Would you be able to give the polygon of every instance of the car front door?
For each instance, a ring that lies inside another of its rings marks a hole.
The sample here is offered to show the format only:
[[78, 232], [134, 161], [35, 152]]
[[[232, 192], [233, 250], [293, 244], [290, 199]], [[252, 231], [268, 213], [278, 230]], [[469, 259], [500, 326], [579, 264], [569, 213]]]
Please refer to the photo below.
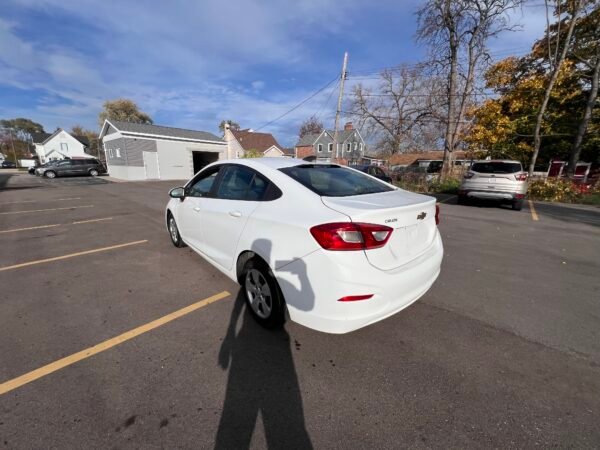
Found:
[[211, 195], [215, 187], [215, 182], [223, 166], [215, 166], [201, 172], [188, 183], [185, 188], [185, 198], [177, 205], [176, 218], [179, 230], [183, 240], [189, 245], [198, 251], [204, 253], [201, 243], [202, 230], [201, 219], [202, 206], [205, 199]]
[[244, 166], [231, 164], [226, 166], [219, 179], [213, 196], [203, 199], [201, 215], [202, 233], [202, 251], [210, 258], [225, 269], [230, 270], [233, 266], [237, 244], [249, 217], [259, 204], [266, 190], [268, 183], [266, 179], [253, 170]]

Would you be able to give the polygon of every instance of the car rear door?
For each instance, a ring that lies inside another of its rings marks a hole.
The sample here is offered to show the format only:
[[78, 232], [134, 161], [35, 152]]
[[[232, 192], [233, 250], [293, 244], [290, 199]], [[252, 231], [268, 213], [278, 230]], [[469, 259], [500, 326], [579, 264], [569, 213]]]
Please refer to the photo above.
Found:
[[255, 171], [245, 166], [232, 164], [227, 166], [220, 176], [213, 196], [203, 199], [201, 215], [202, 241], [202, 252], [222, 267], [228, 271], [232, 268], [236, 250], [240, 237], [249, 217], [258, 205], [268, 185], [268, 181]]
[[517, 189], [518, 183], [515, 174], [520, 173], [522, 170], [520, 163], [487, 161], [474, 163], [470, 170], [472, 174], [471, 183], [477, 183], [477, 189], [492, 191], [513, 191]]

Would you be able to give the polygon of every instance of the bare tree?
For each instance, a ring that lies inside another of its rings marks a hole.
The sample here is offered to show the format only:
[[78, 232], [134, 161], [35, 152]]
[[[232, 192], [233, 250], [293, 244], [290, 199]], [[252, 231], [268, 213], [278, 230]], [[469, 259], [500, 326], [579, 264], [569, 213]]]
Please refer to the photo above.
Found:
[[[558, 78], [559, 73], [568, 51], [575, 26], [577, 21], [577, 17], [584, 5], [585, 0], [567, 0], [566, 8], [566, 13], [570, 18], [566, 36], [562, 42], [558, 33], [555, 40], [556, 50], [553, 56], [549, 45], [548, 54], [549, 52], [550, 75], [549, 82], [545, 89], [544, 96], [536, 117], [536, 122], [534, 132], [534, 149], [529, 168], [528, 174], [531, 177], [533, 173], [541, 145], [541, 138], [540, 134], [545, 112], [554, 86]], [[560, 16], [562, 15], [561, 8], [562, 4], [562, 0], [555, 0], [555, 10], [558, 16], [559, 23], [563, 20]], [[546, 2], [546, 10], [549, 6], [547, 0]], [[560, 53], [557, 51], [562, 47]]]
[[306, 135], [313, 134], [319, 134], [323, 131], [324, 127], [322, 122], [315, 116], [311, 116], [302, 123], [299, 130], [299, 137], [300, 139]]
[[514, 29], [509, 23], [507, 13], [521, 5], [524, 0], [427, 0], [425, 4], [417, 13], [418, 21], [417, 40], [427, 44], [430, 49], [430, 63], [447, 77], [446, 87], [447, 107], [444, 146], [444, 163], [441, 177], [446, 179], [452, 166], [453, 154], [460, 144], [460, 136], [464, 134], [465, 116], [476, 88], [477, 75], [490, 60], [487, 47], [488, 40], [502, 32]]
[[387, 69], [381, 73], [379, 85], [375, 88], [369, 88], [359, 84], [353, 87], [352, 100], [349, 113], [357, 117], [360, 127], [365, 129], [365, 134], [374, 137], [378, 148], [384, 153], [390, 155], [415, 146], [433, 144], [437, 138], [425, 139], [436, 135], [435, 128], [439, 128], [437, 121], [441, 117], [439, 105], [440, 93], [437, 89], [438, 84], [434, 78], [426, 77], [420, 69], [401, 65], [398, 69]]
[[576, 32], [572, 53], [572, 57], [583, 66], [585, 72], [591, 72], [589, 83], [589, 90], [584, 110], [575, 138], [569, 160], [568, 168], [568, 175], [572, 177], [575, 173], [576, 164], [580, 156], [582, 143], [590, 121], [592, 117], [593, 108], [595, 107], [599, 88], [600, 68], [600, 6], [596, 5], [582, 21], [583, 23], [577, 26], [581, 31], [581, 36]]

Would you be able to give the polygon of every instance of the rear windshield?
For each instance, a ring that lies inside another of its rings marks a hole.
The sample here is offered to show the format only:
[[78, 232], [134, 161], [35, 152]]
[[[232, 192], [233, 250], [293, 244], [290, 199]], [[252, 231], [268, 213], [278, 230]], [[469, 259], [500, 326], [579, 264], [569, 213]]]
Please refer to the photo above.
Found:
[[395, 190], [391, 187], [362, 173], [342, 167], [333, 165], [319, 165], [307, 164], [279, 169], [284, 173], [314, 192], [321, 196], [336, 197], [341, 197], [384, 192]]
[[472, 165], [471, 170], [475, 172], [482, 173], [507, 174], [519, 172], [522, 170], [521, 163], [503, 162], [477, 162]]

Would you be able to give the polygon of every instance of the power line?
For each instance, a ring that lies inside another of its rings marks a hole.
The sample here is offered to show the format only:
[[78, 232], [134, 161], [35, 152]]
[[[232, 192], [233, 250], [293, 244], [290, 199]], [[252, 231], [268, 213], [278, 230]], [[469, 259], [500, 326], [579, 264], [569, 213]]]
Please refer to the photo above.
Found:
[[331, 99], [334, 92], [336, 91], [340, 81], [339, 79], [338, 82], [334, 84], [329, 94], [329, 95], [318, 111], [315, 115], [315, 119], [316, 117], [318, 119], [321, 113], [322, 112], [327, 109], [327, 105], [329, 104], [330, 99]]
[[255, 129], [257, 131], [266, 127], [270, 125], [284, 117], [290, 113], [294, 111], [307, 102], [313, 98], [328, 87], [335, 81], [338, 79], [338, 75], [334, 78], [325, 85], [293, 107], [289, 110], [275, 119], [274, 119]]

